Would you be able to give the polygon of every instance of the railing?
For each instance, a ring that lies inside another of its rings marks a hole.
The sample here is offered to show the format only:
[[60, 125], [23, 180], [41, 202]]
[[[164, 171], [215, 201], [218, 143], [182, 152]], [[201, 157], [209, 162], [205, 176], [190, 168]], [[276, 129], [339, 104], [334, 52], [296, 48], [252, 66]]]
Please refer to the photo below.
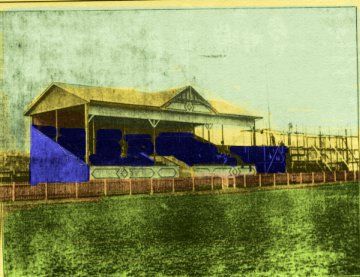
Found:
[[85, 183], [43, 183], [36, 186], [31, 186], [27, 183], [9, 183], [0, 185], [0, 201], [15, 201], [38, 200], [63, 199], [71, 199], [120, 195], [150, 194], [163, 193], [214, 191], [268, 187], [286, 186], [320, 184], [331, 183], [352, 182], [359, 181], [359, 171], [339, 171], [337, 172], [290, 173], [264, 174], [250, 174], [231, 176], [226, 177], [222, 176], [210, 176], [162, 179], [101, 179], [95, 180]]

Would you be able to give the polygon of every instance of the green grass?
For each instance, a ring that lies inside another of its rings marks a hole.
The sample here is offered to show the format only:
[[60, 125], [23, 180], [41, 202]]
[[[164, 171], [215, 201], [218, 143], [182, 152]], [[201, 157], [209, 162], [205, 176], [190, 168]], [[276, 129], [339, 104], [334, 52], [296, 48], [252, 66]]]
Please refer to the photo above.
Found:
[[117, 197], [104, 199], [99, 202], [42, 205], [9, 213], [5, 223], [5, 276], [91, 276], [128, 275], [132, 276], [217, 275], [221, 276], [246, 275], [336, 275], [360, 273], [359, 256], [359, 188], [358, 183], [309, 189], [262, 191], [254, 192], [249, 194]]

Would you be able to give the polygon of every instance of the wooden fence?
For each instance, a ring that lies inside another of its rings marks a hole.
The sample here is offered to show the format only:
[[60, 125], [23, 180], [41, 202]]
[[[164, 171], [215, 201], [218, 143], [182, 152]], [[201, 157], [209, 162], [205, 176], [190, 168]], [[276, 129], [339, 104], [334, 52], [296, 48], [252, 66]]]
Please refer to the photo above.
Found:
[[35, 186], [31, 186], [27, 183], [14, 183], [0, 185], [0, 201], [42, 200], [56, 199], [97, 197], [104, 196], [146, 194], [183, 192], [210, 191], [237, 188], [244, 188], [267, 187], [299, 185], [342, 182], [354, 182], [359, 180], [359, 171], [342, 171], [338, 172], [289, 173], [269, 174], [241, 175], [225, 177], [216, 176], [162, 179], [103, 179], [95, 180], [85, 183], [43, 183]]

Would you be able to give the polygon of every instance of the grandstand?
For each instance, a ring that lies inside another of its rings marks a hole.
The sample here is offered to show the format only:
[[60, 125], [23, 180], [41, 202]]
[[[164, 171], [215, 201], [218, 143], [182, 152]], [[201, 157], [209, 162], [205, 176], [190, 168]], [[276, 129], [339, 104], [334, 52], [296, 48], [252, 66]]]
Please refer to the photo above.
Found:
[[31, 117], [30, 177], [32, 185], [42, 182], [78, 182], [101, 178], [165, 178], [186, 176], [244, 174], [257, 172], [285, 172], [285, 161], [286, 147], [269, 147], [225, 146], [223, 141], [218, 145], [203, 137], [197, 136], [195, 129], [199, 127], [205, 128], [209, 134], [213, 126], [240, 126], [246, 130], [254, 130], [257, 120], [261, 118], [227, 102], [207, 99], [191, 85], [158, 92], [143, 92], [132, 89], [120, 89], [56, 83], [52, 83], [41, 95], [32, 101], [24, 114]]

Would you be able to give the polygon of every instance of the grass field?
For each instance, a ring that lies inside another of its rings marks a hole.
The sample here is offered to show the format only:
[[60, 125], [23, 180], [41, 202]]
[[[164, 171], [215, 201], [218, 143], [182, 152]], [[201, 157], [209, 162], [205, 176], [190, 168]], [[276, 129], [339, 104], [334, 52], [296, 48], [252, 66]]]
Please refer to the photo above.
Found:
[[6, 276], [111, 276], [128, 275], [132, 276], [217, 275], [221, 276], [246, 275], [339, 275], [360, 273], [359, 254], [359, 184], [346, 184], [308, 189], [261, 191], [244, 194], [163, 196], [131, 196], [108, 198], [97, 202], [39, 205], [9, 213], [5, 222], [5, 236], [4, 251]]

